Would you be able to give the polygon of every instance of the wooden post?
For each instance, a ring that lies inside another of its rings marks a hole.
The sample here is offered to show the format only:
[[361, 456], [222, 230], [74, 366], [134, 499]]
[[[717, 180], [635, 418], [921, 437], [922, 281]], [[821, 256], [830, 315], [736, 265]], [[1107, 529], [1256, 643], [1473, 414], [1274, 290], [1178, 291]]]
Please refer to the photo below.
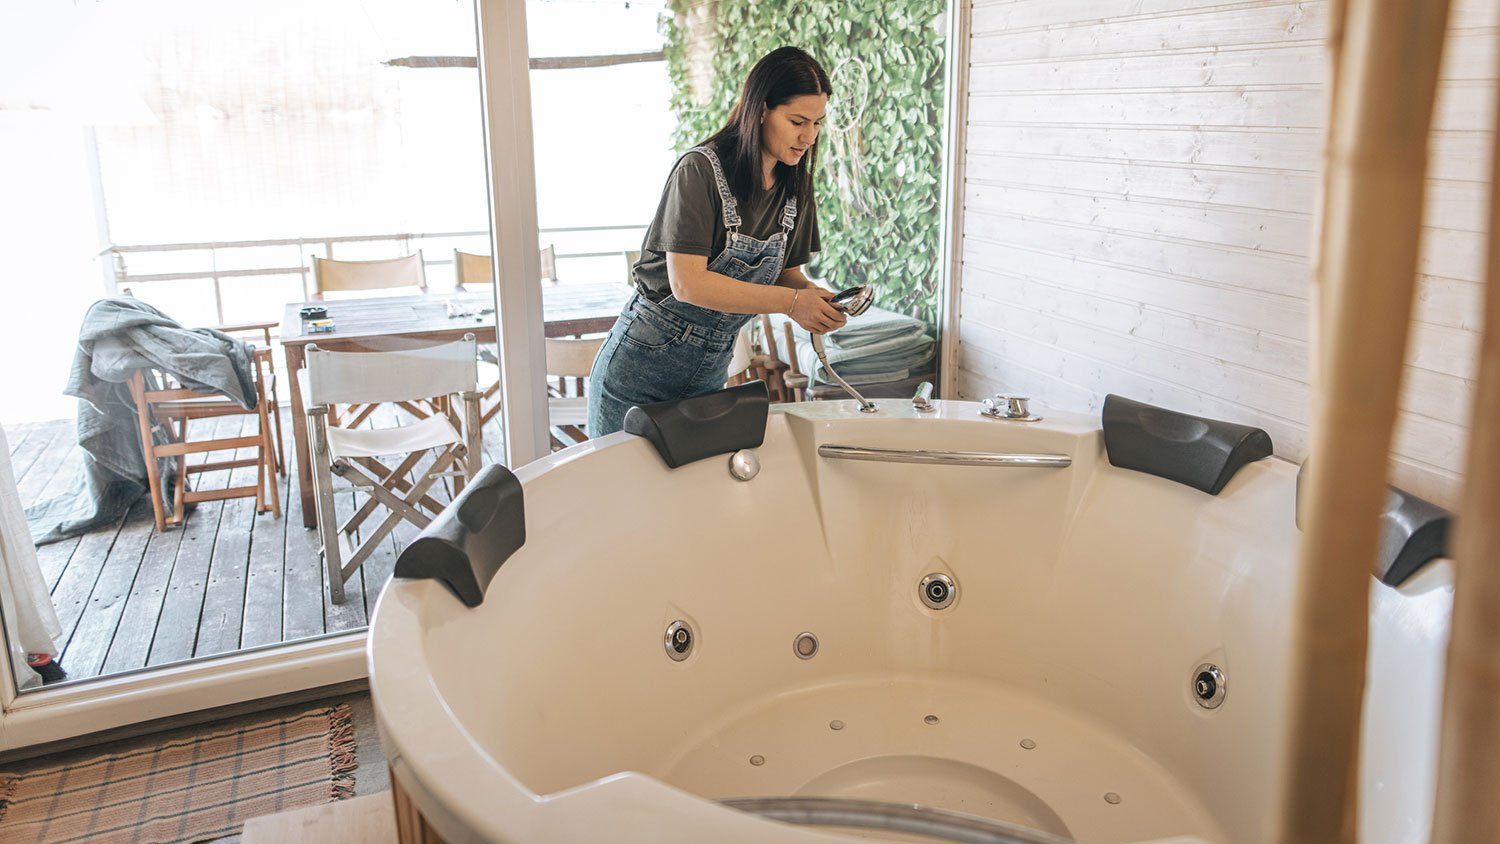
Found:
[[1322, 323], [1328, 312], [1325, 287], [1322, 283], [1328, 228], [1325, 218], [1333, 171], [1333, 145], [1336, 104], [1339, 98], [1340, 64], [1343, 52], [1344, 28], [1347, 15], [1346, 0], [1329, 0], [1326, 44], [1329, 62], [1328, 101], [1325, 116], [1325, 133], [1322, 162], [1324, 168], [1314, 208], [1314, 239], [1312, 245], [1309, 309], [1309, 332], [1307, 346], [1308, 371], [1312, 390], [1315, 394], [1326, 381], [1322, 369], [1327, 355], [1321, 348], [1329, 333]]
[[1367, 645], [1369, 592], [1413, 295], [1421, 230], [1428, 139], [1447, 17], [1447, 0], [1348, 0], [1331, 134], [1331, 173], [1324, 211], [1320, 282], [1328, 311], [1321, 317], [1324, 378], [1315, 394], [1312, 456], [1292, 629], [1287, 731], [1278, 804], [1278, 840], [1284, 844], [1353, 844], [1356, 832], [1359, 729]]
[[444, 840], [432, 828], [404, 790], [394, 772], [390, 770], [391, 796], [396, 821], [397, 839], [401, 844], [445, 844]]
[[1500, 536], [1500, 144], [1495, 144], [1491, 170], [1490, 217], [1483, 335], [1476, 382], [1464, 489], [1455, 536], [1456, 585], [1448, 655], [1437, 797], [1431, 844], [1463, 844], [1500, 839], [1500, 718], [1496, 715], [1500, 694]]

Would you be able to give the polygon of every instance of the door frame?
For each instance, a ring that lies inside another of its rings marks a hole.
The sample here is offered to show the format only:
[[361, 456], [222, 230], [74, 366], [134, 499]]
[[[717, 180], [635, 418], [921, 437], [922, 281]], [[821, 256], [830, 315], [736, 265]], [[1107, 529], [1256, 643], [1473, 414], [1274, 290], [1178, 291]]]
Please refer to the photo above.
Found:
[[939, 395], [946, 400], [959, 398], [956, 366], [960, 319], [963, 269], [962, 234], [965, 190], [965, 160], [972, 0], [950, 0], [947, 9], [946, 78], [941, 211], [939, 275], [940, 374]]

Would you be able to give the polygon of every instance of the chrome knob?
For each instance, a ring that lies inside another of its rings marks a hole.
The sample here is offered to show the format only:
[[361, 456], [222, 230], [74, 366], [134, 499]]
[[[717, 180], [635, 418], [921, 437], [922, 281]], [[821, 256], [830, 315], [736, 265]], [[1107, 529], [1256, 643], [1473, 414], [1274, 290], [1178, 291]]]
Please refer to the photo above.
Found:
[[980, 414], [993, 418], [1028, 422], [1039, 421], [1041, 417], [1035, 416], [1029, 410], [1029, 397], [998, 394], [991, 399], [985, 399], [983, 403], [985, 408]]
[[926, 413], [935, 411], [936, 407], [931, 404], [931, 397], [933, 390], [933, 386], [931, 382], [924, 381], [919, 385], [913, 398], [913, 405], [916, 411]]

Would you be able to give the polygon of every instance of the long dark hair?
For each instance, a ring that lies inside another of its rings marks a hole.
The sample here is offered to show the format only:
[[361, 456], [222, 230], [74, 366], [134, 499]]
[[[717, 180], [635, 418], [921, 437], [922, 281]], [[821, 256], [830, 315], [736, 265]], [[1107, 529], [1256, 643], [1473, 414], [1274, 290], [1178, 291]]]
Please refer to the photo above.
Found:
[[[805, 51], [795, 47], [781, 47], [767, 54], [756, 63], [745, 80], [738, 102], [724, 127], [699, 145], [712, 145], [724, 164], [731, 191], [741, 201], [747, 201], [763, 189], [760, 177], [762, 111], [776, 108], [800, 95], [833, 94], [827, 74], [819, 63]], [[777, 161], [773, 169], [777, 182], [787, 186], [797, 198], [800, 209], [810, 209], [818, 144], [814, 143], [794, 168]]]

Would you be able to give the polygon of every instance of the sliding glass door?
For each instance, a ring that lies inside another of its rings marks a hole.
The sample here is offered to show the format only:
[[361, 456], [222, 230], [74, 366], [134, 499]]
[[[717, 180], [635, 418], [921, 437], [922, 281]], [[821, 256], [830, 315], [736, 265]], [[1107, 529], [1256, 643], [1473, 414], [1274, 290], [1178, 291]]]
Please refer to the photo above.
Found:
[[[361, 677], [364, 629], [399, 553], [417, 529], [404, 523], [382, 539], [333, 599], [314, 509], [299, 366], [308, 345], [375, 335], [371, 348], [420, 344], [456, 327], [478, 336], [477, 388], [483, 393], [483, 462], [527, 463], [547, 449], [540, 323], [542, 317], [523, 1], [329, 0], [226, 6], [143, 0], [128, 4], [20, 5], [0, 10], [0, 145], [12, 152], [0, 166], [9, 189], [0, 220], [11, 272], [0, 317], [0, 352], [8, 362], [0, 412], [10, 469], [0, 481], [5, 511], [0, 597], [11, 658], [0, 671], [0, 749]], [[131, 391], [130, 372], [163, 378], [232, 400], [261, 390], [268, 413], [174, 416]], [[318, 261], [369, 262], [413, 257], [417, 273], [381, 288], [321, 296]], [[264, 351], [256, 365], [234, 358], [199, 369], [172, 350], [173, 333], [207, 328]], [[500, 284], [460, 285], [459, 254], [492, 256]], [[402, 427], [417, 418], [390, 404], [355, 423], [368, 427]], [[300, 310], [316, 297], [333, 325], [314, 340]], [[363, 505], [352, 489], [334, 485], [339, 520]], [[441, 478], [429, 492], [439, 507], [454, 494], [451, 478]], [[416, 484], [422, 464], [406, 468]]]

